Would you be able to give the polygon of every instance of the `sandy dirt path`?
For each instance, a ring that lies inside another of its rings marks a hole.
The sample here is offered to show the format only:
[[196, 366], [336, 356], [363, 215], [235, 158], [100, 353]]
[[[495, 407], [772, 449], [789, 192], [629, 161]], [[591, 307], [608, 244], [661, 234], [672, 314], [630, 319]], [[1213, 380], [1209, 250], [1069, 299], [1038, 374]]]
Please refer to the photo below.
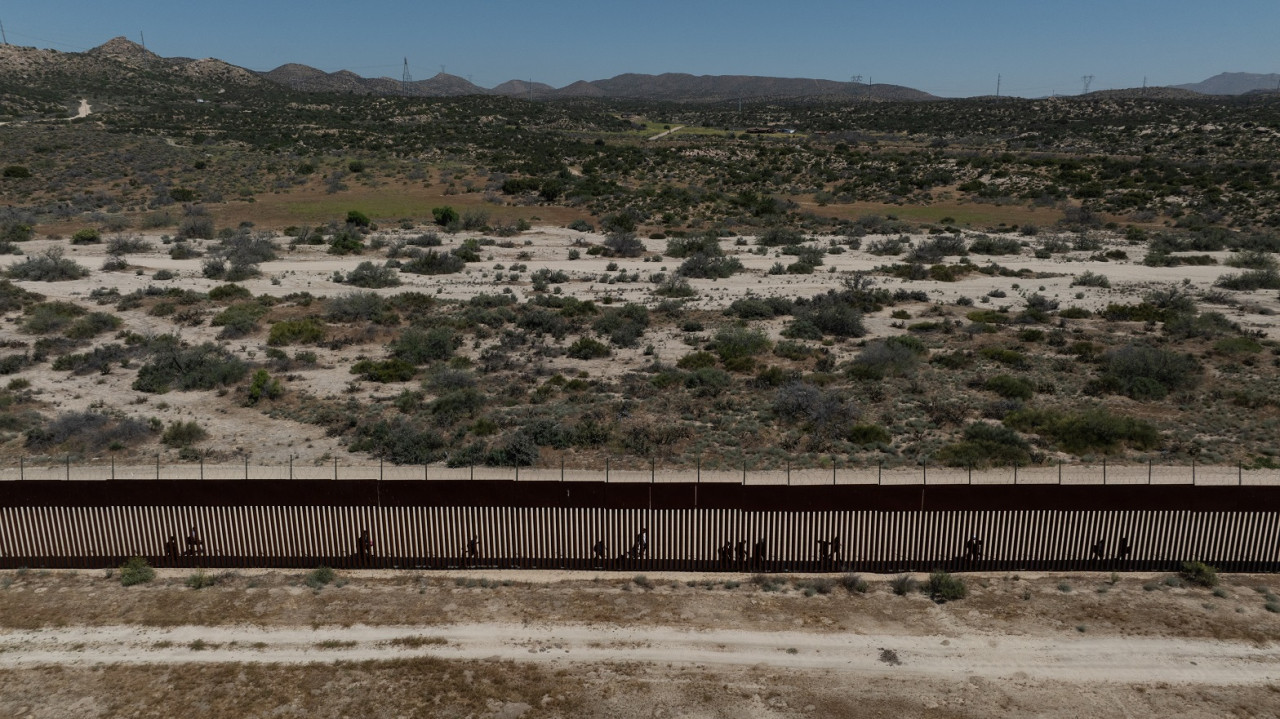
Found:
[[618, 662], [765, 667], [881, 675], [887, 673], [930, 678], [1028, 678], [1070, 682], [1178, 682], [1206, 685], [1256, 685], [1280, 680], [1280, 647], [1231, 642], [1169, 638], [1082, 637], [1077, 638], [977, 637], [830, 634], [748, 631], [688, 631], [664, 627], [531, 626], [486, 623], [422, 627], [336, 627], [275, 629], [191, 626], [155, 629], [122, 626], [6, 632], [0, 635], [0, 667], [226, 663], [301, 664], [339, 660], [360, 661], [426, 656], [450, 659], [495, 659], [565, 664]]
[[680, 130], [684, 128], [684, 126], [677, 126], [670, 129], [648, 138], [651, 141], [657, 140], [667, 136]]

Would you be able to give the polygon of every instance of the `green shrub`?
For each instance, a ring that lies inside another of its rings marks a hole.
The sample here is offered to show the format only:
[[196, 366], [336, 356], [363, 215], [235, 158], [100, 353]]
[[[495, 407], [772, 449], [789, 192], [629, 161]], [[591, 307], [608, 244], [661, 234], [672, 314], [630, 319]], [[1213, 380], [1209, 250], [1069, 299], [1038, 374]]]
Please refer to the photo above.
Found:
[[1126, 395], [1137, 400], [1161, 400], [1171, 391], [1194, 387], [1199, 381], [1201, 369], [1198, 362], [1190, 355], [1144, 345], [1129, 345], [1109, 352], [1103, 358], [1102, 384], [1107, 390]]
[[382, 361], [364, 360], [355, 363], [350, 370], [351, 373], [360, 375], [362, 379], [383, 383], [404, 382], [412, 379], [417, 370], [414, 365], [401, 359], [393, 357]]
[[466, 268], [466, 260], [457, 253], [443, 253], [428, 249], [426, 252], [401, 265], [401, 271], [415, 274], [436, 275], [458, 273]]
[[1110, 288], [1111, 285], [1109, 280], [1106, 276], [1089, 271], [1088, 271], [1074, 277], [1071, 283], [1072, 287], [1078, 286], [1104, 288]]
[[732, 363], [751, 358], [768, 350], [771, 344], [766, 335], [761, 331], [735, 327], [719, 330], [712, 344], [713, 349], [724, 363], [728, 366]]
[[336, 572], [332, 569], [322, 565], [307, 573], [304, 578], [304, 583], [309, 587], [317, 590], [335, 581], [336, 577]]
[[369, 227], [371, 223], [370, 218], [364, 213], [357, 210], [351, 210], [347, 212], [346, 223], [350, 225], [354, 225], [360, 227]]
[[177, 448], [188, 447], [207, 438], [208, 434], [196, 421], [175, 421], [168, 426], [162, 435], [161, 440], [165, 445]]
[[221, 302], [223, 301], [232, 302], [240, 300], [247, 300], [252, 298], [252, 293], [246, 288], [237, 284], [232, 283], [230, 284], [224, 284], [210, 289], [208, 296], [210, 300]]
[[366, 261], [361, 263], [345, 276], [344, 282], [353, 286], [370, 289], [375, 289], [399, 286], [401, 283], [394, 268], [383, 265], [378, 265], [370, 261]]
[[268, 308], [256, 302], [246, 302], [233, 305], [225, 309], [210, 320], [210, 325], [224, 327], [218, 336], [221, 338], [235, 338], [244, 336], [256, 330], [258, 321], [268, 312]]
[[704, 367], [713, 367], [717, 364], [716, 356], [709, 352], [703, 351], [699, 351], [687, 354], [677, 361], [676, 365], [679, 369], [692, 370]]
[[1280, 289], [1280, 273], [1273, 269], [1247, 271], [1239, 274], [1227, 274], [1220, 277], [1215, 281], [1214, 285], [1226, 289], [1240, 291], [1251, 291], [1261, 289]]
[[77, 319], [68, 326], [64, 334], [70, 339], [89, 339], [105, 332], [117, 330], [122, 324], [122, 320], [118, 316], [103, 312], [93, 312], [85, 316]]
[[868, 591], [869, 585], [860, 575], [852, 573], [844, 574], [836, 580], [840, 586], [851, 593], [855, 593], [864, 594]]
[[119, 578], [121, 585], [127, 587], [152, 581], [156, 575], [155, 571], [143, 557], [136, 556], [129, 559], [120, 567]]
[[101, 242], [101, 232], [96, 228], [84, 228], [74, 233], [71, 238], [71, 243], [75, 245], [86, 244], [96, 244]]
[[567, 351], [567, 355], [572, 358], [586, 360], [610, 356], [611, 352], [608, 346], [596, 340], [586, 337], [581, 337], [570, 346]]
[[90, 270], [63, 256], [63, 250], [59, 247], [50, 247], [40, 254], [28, 257], [21, 262], [10, 266], [4, 273], [7, 278], [20, 280], [53, 282], [79, 279], [88, 275]]
[[388, 300], [371, 291], [358, 291], [328, 299], [326, 316], [329, 321], [345, 323], [356, 322], [371, 322], [375, 324], [390, 325], [398, 323], [399, 317]]
[[359, 230], [350, 225], [339, 230], [330, 238], [327, 253], [337, 255], [360, 254], [365, 248], [363, 236]]
[[459, 222], [460, 218], [456, 210], [450, 206], [432, 208], [431, 212], [435, 223], [443, 227], [447, 227], [454, 223]]
[[910, 376], [914, 373], [921, 357], [926, 351], [919, 339], [912, 337], [893, 337], [888, 339], [869, 342], [851, 362], [848, 370], [851, 377], [858, 379], [870, 379], [877, 380], [895, 376]]
[[934, 601], [939, 603], [961, 599], [967, 595], [967, 587], [962, 579], [942, 570], [937, 570], [930, 574], [927, 586], [927, 592]]
[[280, 321], [273, 324], [270, 330], [267, 343], [272, 346], [281, 346], [302, 343], [315, 343], [323, 341], [326, 335], [326, 327], [322, 321], [314, 317]]
[[1214, 350], [1220, 353], [1229, 355], [1256, 354], [1262, 352], [1262, 345], [1252, 338], [1243, 336], [1238, 336], [1221, 339], [1214, 343]]
[[86, 310], [72, 302], [52, 301], [27, 306], [24, 310], [24, 315], [21, 326], [22, 331], [32, 334], [51, 334], [64, 331], [75, 319], [84, 315]]
[[1014, 367], [1024, 367], [1027, 363], [1025, 355], [1015, 350], [992, 346], [988, 346], [979, 350], [978, 354], [983, 357], [999, 363]]
[[1066, 413], [1050, 409], [1034, 409], [1028, 408], [1011, 412], [1003, 421], [1006, 425], [1024, 432], [1030, 432], [1052, 439], [1063, 450], [1077, 455], [1089, 452], [1112, 452], [1125, 445], [1138, 449], [1151, 449], [1159, 446], [1160, 440], [1158, 431], [1146, 421], [1129, 417], [1114, 415], [1102, 408]]
[[275, 399], [283, 395], [283, 389], [279, 380], [271, 377], [265, 369], [257, 369], [252, 377], [247, 393], [250, 404], [255, 403], [264, 398]]
[[1183, 562], [1179, 575], [1189, 583], [1208, 588], [1217, 586], [1219, 582], [1216, 568], [1199, 561]]
[[196, 572], [188, 576], [185, 582], [186, 586], [194, 590], [197, 590], [213, 586], [218, 583], [218, 578], [214, 575], [206, 573], [202, 570], [197, 570]]
[[1030, 381], [1004, 374], [1000, 374], [989, 378], [985, 384], [986, 389], [1008, 399], [1028, 400], [1034, 395], [1034, 388]]
[[402, 417], [395, 417], [391, 419], [380, 419], [370, 422], [362, 422], [355, 428], [355, 435], [350, 448], [352, 452], [367, 452], [393, 463], [420, 465], [440, 460], [444, 455], [445, 440], [437, 433]]
[[902, 574], [896, 576], [890, 580], [890, 587], [894, 594], [900, 596], [905, 596], [916, 589], [917, 583], [913, 576], [909, 574]]
[[415, 365], [420, 365], [449, 359], [461, 344], [461, 339], [448, 327], [434, 327], [429, 329], [409, 328], [390, 345], [391, 354], [395, 357]]
[[4, 178], [19, 179], [31, 178], [31, 172], [26, 166], [18, 165], [10, 165], [5, 167], [2, 174]]
[[874, 424], [853, 424], [847, 431], [845, 437], [849, 442], [856, 445], [887, 444], [891, 441], [891, 435], [885, 428]]
[[186, 390], [207, 390], [236, 383], [247, 373], [248, 369], [244, 362], [217, 345], [209, 343], [187, 348], [181, 346], [177, 338], [167, 337], [151, 343], [149, 360], [139, 370], [132, 387], [139, 392], [164, 393], [171, 389]]
[[979, 467], [1013, 465], [1025, 465], [1030, 463], [1030, 445], [1014, 431], [1008, 427], [979, 422], [970, 424], [965, 428], [962, 441], [943, 446], [934, 457], [937, 461], [947, 466], [958, 467]]

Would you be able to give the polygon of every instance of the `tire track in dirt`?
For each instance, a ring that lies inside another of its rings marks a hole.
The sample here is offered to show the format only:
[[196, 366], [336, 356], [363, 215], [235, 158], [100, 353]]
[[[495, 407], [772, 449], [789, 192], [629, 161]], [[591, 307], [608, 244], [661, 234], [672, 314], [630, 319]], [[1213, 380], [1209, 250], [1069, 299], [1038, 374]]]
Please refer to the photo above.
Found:
[[0, 667], [225, 663], [296, 664], [399, 659], [418, 655], [449, 659], [495, 659], [565, 664], [634, 662], [704, 666], [761, 666], [867, 675], [895, 675], [933, 678], [1040, 679], [1073, 683], [1158, 681], [1205, 685], [1254, 685], [1280, 681], [1280, 648], [1236, 642], [1166, 638], [1133, 638], [1113, 636], [1056, 638], [826, 634], [755, 631], [689, 631], [663, 627], [603, 627], [482, 623], [436, 626], [283, 628], [188, 626], [160, 629], [127, 626], [77, 627], [0, 633]]

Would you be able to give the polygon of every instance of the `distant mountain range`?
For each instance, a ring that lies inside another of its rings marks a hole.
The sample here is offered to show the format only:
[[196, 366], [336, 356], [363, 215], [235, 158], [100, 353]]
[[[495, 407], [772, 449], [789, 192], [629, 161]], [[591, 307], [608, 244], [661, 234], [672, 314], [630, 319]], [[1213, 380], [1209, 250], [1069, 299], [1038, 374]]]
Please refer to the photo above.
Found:
[[1272, 73], [1268, 74], [1246, 73], [1222, 73], [1197, 83], [1178, 85], [1173, 87], [1209, 95], [1240, 95], [1258, 91], [1275, 91], [1280, 90], [1280, 74]]
[[[927, 101], [941, 98], [913, 88], [888, 84], [873, 85], [817, 79], [730, 75], [701, 76], [679, 73], [654, 75], [630, 73], [595, 81], [578, 81], [560, 88], [513, 78], [490, 89], [473, 84], [465, 78], [441, 72], [430, 78], [406, 83], [389, 77], [367, 78], [346, 70], [329, 73], [306, 65], [290, 63], [265, 72], [248, 70], [216, 59], [163, 58], [120, 36], [82, 54], [13, 46], [0, 46], [0, 81], [9, 80], [19, 83], [58, 76], [69, 80], [72, 87], [109, 79], [114, 84], [143, 89], [178, 78], [191, 80], [190, 89], [205, 93], [235, 87], [267, 89], [276, 84], [298, 91], [436, 97], [491, 95], [543, 100], [569, 98], [608, 98], [683, 102], [729, 102], [740, 100], [864, 99], [874, 101]], [[1116, 90], [1104, 94], [1128, 96], [1139, 92], [1150, 97], [1180, 98], [1201, 95], [1235, 95], [1263, 91], [1276, 91], [1280, 74], [1224, 73], [1198, 83], [1159, 88]]]
[[886, 84], [865, 85], [806, 78], [780, 78], [757, 76], [698, 76], [680, 73], [670, 73], [658, 75], [626, 74], [603, 80], [575, 82], [562, 88], [514, 79], [491, 88], [484, 88], [457, 76], [440, 73], [428, 79], [406, 83], [390, 78], [364, 78], [347, 71], [328, 73], [305, 65], [288, 64], [260, 74], [265, 78], [296, 90], [422, 96], [499, 95], [539, 100], [584, 97], [617, 98], [670, 101], [717, 101], [838, 97], [902, 101], [939, 99], [929, 93], [902, 86]]

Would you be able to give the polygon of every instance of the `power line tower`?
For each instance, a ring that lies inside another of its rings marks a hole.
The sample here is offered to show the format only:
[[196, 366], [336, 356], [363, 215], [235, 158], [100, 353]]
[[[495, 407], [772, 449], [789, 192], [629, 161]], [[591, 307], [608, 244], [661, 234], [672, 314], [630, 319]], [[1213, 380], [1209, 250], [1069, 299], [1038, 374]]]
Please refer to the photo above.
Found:
[[1000, 98], [1002, 77], [1002, 74], [998, 74], [997, 78], [996, 97], [998, 99]]
[[1094, 79], [1094, 75], [1082, 75], [1083, 93], [1081, 94], [1087, 95], [1089, 92], [1091, 84]]
[[140, 44], [144, 50], [146, 49], [145, 38], [144, 32], [140, 30]]
[[7, 36], [5, 34], [2, 21], [0, 21], [0, 39], [6, 47], [8, 45], [7, 40]]
[[404, 57], [403, 70], [400, 89], [402, 96], [408, 96], [408, 86], [412, 81], [409, 66], [407, 61], [407, 57]]

